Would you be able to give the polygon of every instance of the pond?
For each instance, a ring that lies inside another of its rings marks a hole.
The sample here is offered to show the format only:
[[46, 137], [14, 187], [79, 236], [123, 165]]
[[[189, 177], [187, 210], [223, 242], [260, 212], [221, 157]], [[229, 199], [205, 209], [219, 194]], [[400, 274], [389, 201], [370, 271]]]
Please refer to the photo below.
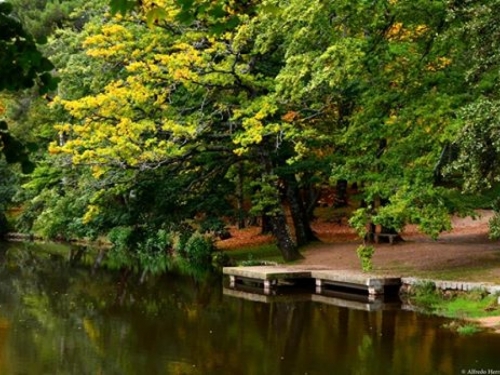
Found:
[[371, 312], [337, 307], [322, 303], [292, 298], [270, 303], [255, 302], [223, 294], [221, 278], [209, 275], [203, 280], [172, 275], [147, 279], [141, 283], [139, 276], [126, 271], [112, 271], [91, 267], [89, 259], [68, 256], [65, 248], [52, 248], [50, 255], [42, 245], [19, 244], [0, 245], [0, 374], [97, 374], [101, 375], [174, 374], [229, 374], [233, 375], [284, 374], [464, 374], [500, 372], [500, 335], [483, 333], [472, 336], [461, 336], [442, 327], [447, 320], [410, 311], [392, 310]]

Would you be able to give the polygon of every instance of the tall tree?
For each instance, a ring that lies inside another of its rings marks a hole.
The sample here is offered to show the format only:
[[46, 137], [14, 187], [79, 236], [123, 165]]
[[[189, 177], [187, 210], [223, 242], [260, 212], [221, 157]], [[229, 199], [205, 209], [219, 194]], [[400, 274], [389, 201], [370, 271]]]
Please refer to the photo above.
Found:
[[[125, 20], [116, 17], [89, 36], [85, 42], [87, 54], [101, 61], [104, 66], [120, 67], [120, 72], [98, 93], [74, 100], [57, 98], [55, 102], [63, 105], [78, 122], [62, 124], [58, 127], [65, 139], [64, 144], [53, 144], [52, 152], [71, 154], [73, 165], [89, 165], [96, 178], [106, 178], [117, 170], [129, 171], [123, 176], [160, 168], [177, 176], [197, 172], [205, 183], [223, 178], [230, 167], [244, 159], [252, 159], [262, 165], [262, 183], [274, 190], [273, 199], [267, 201], [265, 213], [270, 219], [284, 256], [288, 261], [299, 256], [285, 219], [277, 185], [275, 176], [275, 159], [273, 155], [279, 146], [283, 127], [288, 125], [279, 118], [282, 110], [271, 95], [273, 74], [265, 71], [265, 56], [251, 53], [251, 41], [247, 38], [243, 26], [219, 35], [210, 31], [210, 26], [219, 19], [209, 14], [188, 25], [178, 22], [175, 17], [178, 10], [174, 3], [165, 1], [161, 19], [156, 20], [157, 29], [149, 29], [138, 16]], [[210, 153], [220, 162], [217, 166], [210, 164]], [[247, 17], [253, 16], [253, 11], [250, 6]]]
[[[460, 42], [465, 47], [459, 50], [461, 54], [456, 58], [461, 58], [466, 70], [465, 79], [466, 89], [469, 94], [469, 99], [457, 112], [459, 131], [453, 145], [456, 159], [449, 171], [451, 175], [458, 175], [462, 177], [465, 191], [476, 193], [490, 189], [498, 184], [500, 171], [500, 149], [498, 144], [500, 99], [499, 93], [500, 83], [498, 72], [500, 65], [500, 56], [498, 52], [498, 39], [500, 35], [499, 18], [500, 2], [496, 0], [490, 0], [479, 3], [470, 1], [462, 2], [450, 2], [451, 11], [450, 18], [455, 27], [448, 32], [448, 39]], [[500, 209], [499, 198], [495, 197], [492, 205], [496, 213], [491, 222], [491, 235], [496, 238], [500, 237]]]
[[[313, 139], [329, 138], [334, 180], [343, 179], [358, 183], [368, 207], [359, 209], [352, 222], [362, 231], [369, 222], [399, 230], [407, 223], [417, 223], [427, 233], [434, 236], [449, 226], [448, 214], [456, 208], [448, 198], [448, 190], [437, 185], [434, 172], [443, 149], [451, 142], [456, 129], [455, 112], [464, 101], [463, 65], [454, 59], [457, 55], [456, 46], [442, 35], [450, 26], [447, 2], [423, 1], [413, 2], [387, 2], [341, 1], [329, 3], [292, 1], [285, 3], [271, 1], [265, 2], [274, 9], [273, 14], [264, 19], [258, 43], [264, 48], [269, 48], [278, 40], [285, 50], [285, 63], [277, 77], [277, 95], [280, 101], [303, 110], [298, 119], [305, 118], [304, 127], [291, 137], [299, 150], [304, 145], [304, 135], [313, 135]], [[324, 123], [323, 127], [311, 126]]]

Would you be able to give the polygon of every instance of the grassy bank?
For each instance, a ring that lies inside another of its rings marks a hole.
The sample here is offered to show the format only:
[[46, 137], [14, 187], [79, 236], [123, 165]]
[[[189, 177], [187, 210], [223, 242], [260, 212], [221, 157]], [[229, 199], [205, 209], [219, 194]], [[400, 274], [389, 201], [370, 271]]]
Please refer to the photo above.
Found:
[[493, 320], [484, 318], [498, 317], [498, 327], [489, 323], [489, 328], [495, 329], [500, 328], [500, 306], [498, 303], [498, 296], [490, 294], [483, 290], [479, 289], [468, 292], [444, 291], [437, 289], [433, 283], [428, 282], [412, 286], [411, 290], [404, 293], [402, 297], [405, 301], [423, 311], [453, 319], [453, 321], [446, 326], [462, 334], [472, 334], [481, 330], [483, 321], [491, 323]]
[[280, 252], [275, 244], [262, 244], [262, 245], [242, 247], [236, 250], [232, 250], [227, 252], [230, 258], [236, 263], [246, 265], [250, 265], [254, 263], [259, 264], [266, 262], [273, 263], [283, 263], [283, 258]]

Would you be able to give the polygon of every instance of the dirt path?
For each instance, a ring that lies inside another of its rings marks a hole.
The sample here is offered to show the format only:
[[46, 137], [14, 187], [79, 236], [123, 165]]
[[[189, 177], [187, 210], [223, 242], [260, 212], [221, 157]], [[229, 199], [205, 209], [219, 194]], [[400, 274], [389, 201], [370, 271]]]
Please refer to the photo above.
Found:
[[[500, 242], [488, 239], [488, 222], [492, 215], [491, 211], [478, 211], [481, 216], [476, 219], [468, 218], [453, 218], [453, 231], [442, 234], [436, 242], [418, 233], [414, 227], [409, 227], [403, 234], [404, 242], [393, 245], [385, 244], [375, 245], [376, 249], [373, 259], [374, 270], [381, 273], [437, 278], [455, 280], [482, 281], [500, 283]], [[359, 239], [350, 241], [323, 243], [311, 245], [303, 252], [305, 259], [301, 261], [302, 264], [313, 265], [320, 264], [339, 269], [359, 269], [359, 262], [355, 250], [362, 243]]]

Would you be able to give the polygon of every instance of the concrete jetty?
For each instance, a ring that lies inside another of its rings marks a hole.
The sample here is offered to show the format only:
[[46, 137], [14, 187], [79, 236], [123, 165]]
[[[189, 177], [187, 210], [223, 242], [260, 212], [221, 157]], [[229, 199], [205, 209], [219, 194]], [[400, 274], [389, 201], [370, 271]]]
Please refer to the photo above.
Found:
[[290, 266], [252, 266], [250, 267], [225, 267], [222, 272], [229, 277], [230, 283], [230, 287], [235, 287], [237, 283], [252, 282], [262, 284], [264, 289], [264, 294], [269, 294], [272, 288], [284, 282], [292, 282], [300, 280], [315, 280], [318, 294], [324, 287], [338, 287], [349, 289], [361, 290], [370, 295], [383, 295], [388, 287], [399, 287], [402, 279], [393, 277], [384, 277], [353, 271], [345, 271], [321, 269], [312, 269]]
[[387, 277], [352, 271], [330, 270], [313, 270], [311, 273], [311, 277], [315, 279], [318, 293], [326, 286], [331, 286], [340, 287], [348, 289], [356, 289], [365, 291], [370, 295], [383, 295], [388, 288], [399, 288], [401, 285], [401, 278], [397, 277]]
[[252, 266], [248, 267], [223, 267], [223, 274], [229, 275], [230, 287], [235, 287], [236, 283], [241, 282], [249, 281], [263, 284], [264, 293], [269, 294], [272, 287], [276, 286], [280, 283], [287, 281], [294, 281], [312, 278], [311, 277], [311, 271], [303, 269], [283, 266]]

